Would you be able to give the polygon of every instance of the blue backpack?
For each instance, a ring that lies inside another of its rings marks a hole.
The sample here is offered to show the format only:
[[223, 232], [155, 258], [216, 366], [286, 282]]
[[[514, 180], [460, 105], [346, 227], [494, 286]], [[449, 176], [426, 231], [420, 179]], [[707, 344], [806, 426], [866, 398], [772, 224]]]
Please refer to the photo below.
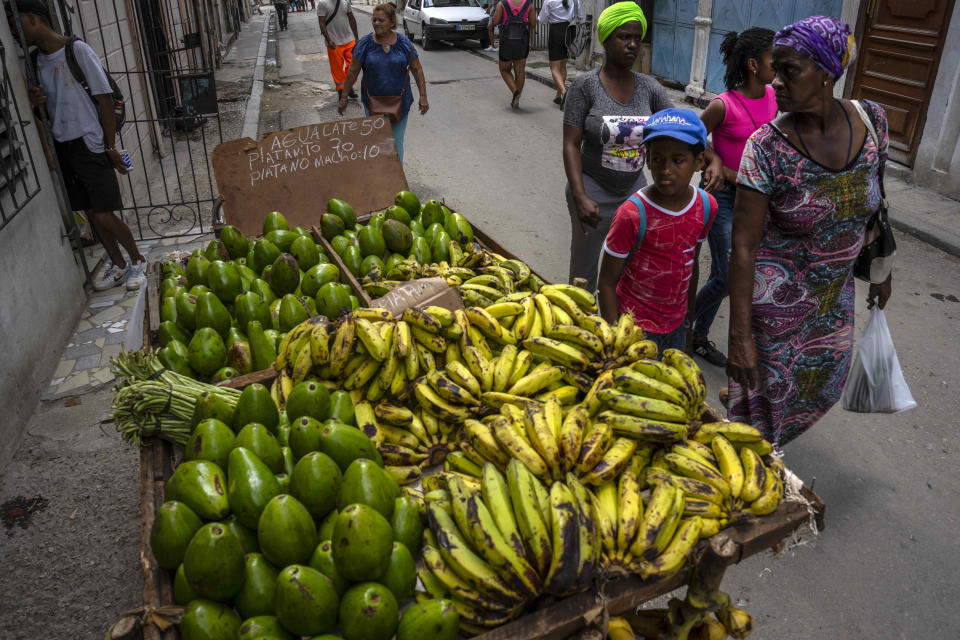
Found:
[[[634, 194], [629, 197], [627, 201], [632, 203], [637, 207], [639, 214], [639, 221], [637, 235], [634, 245], [626, 256], [620, 276], [622, 278], [623, 273], [629, 261], [641, 245], [645, 236], [647, 220], [643, 200], [638, 195]], [[705, 190], [697, 188], [703, 207], [704, 222], [703, 222], [705, 228], [709, 223], [711, 218], [711, 209], [709, 196]]]

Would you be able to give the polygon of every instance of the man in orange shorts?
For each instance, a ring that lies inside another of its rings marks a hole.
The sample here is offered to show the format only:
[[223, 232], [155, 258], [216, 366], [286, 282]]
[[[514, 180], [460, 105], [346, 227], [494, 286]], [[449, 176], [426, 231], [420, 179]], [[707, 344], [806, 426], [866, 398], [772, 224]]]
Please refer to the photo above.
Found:
[[[332, 76], [339, 96], [343, 88], [347, 70], [352, 60], [352, 51], [358, 37], [357, 23], [351, 8], [351, 0], [317, 0], [317, 12], [320, 30], [327, 44], [329, 62]], [[352, 89], [348, 97], [355, 98], [356, 94]]]

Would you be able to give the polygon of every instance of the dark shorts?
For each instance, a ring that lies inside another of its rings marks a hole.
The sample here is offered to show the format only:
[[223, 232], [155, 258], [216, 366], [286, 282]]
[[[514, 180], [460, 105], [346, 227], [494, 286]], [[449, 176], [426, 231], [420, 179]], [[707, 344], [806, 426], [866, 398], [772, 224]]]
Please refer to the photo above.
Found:
[[112, 212], [122, 210], [123, 204], [117, 174], [111, 161], [104, 152], [96, 153], [91, 152], [81, 137], [67, 142], [55, 142], [55, 149], [67, 191], [72, 211]]
[[527, 58], [529, 54], [529, 37], [521, 39], [505, 39], [501, 37], [499, 44], [499, 61], [513, 61]]
[[569, 57], [566, 42], [566, 34], [569, 26], [569, 22], [549, 23], [548, 42], [548, 60], [553, 61], [568, 59]]

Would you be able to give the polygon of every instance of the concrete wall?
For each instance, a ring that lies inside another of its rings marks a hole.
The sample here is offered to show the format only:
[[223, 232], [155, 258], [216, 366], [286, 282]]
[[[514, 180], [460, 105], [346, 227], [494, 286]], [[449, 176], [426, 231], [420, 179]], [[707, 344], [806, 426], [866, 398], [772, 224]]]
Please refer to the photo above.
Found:
[[914, 180], [919, 184], [932, 188], [945, 195], [960, 199], [960, 128], [960, 3], [955, 3], [953, 12], [928, 110], [923, 133], [913, 169]]
[[[29, 112], [19, 48], [5, 25], [0, 28], [0, 36], [5, 52], [4, 76], [8, 76], [22, 118], [31, 122], [22, 129], [33, 158], [39, 191], [0, 232], [0, 345], [3, 355], [0, 359], [0, 402], [3, 408], [0, 420], [0, 469], [4, 466], [16, 448], [23, 428], [33, 411], [42, 388], [52, 376], [62, 349], [73, 329], [86, 301], [82, 272], [67, 241], [63, 237], [60, 208], [35, 125]], [[4, 211], [10, 216], [9, 202], [4, 200]]]

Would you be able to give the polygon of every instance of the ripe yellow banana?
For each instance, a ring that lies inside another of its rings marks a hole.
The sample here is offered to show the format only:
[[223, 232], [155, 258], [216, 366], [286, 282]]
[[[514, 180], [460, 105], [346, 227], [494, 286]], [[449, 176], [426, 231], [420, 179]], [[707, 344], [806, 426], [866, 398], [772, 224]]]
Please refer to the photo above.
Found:
[[596, 299], [592, 293], [582, 288], [566, 283], [559, 283], [543, 286], [542, 291], [546, 292], [555, 291], [559, 291], [565, 294], [579, 306], [581, 310], [587, 313], [595, 313], [597, 310], [597, 304]]
[[524, 349], [518, 351], [518, 353], [515, 359], [513, 371], [512, 370], [508, 384], [508, 388], [514, 384], [528, 373], [533, 361], [533, 354], [526, 350]]
[[424, 569], [419, 572], [419, 576], [425, 587], [433, 596], [438, 592], [447, 594], [451, 596], [456, 595], [461, 601], [472, 603], [490, 610], [505, 608], [504, 604], [487, 596], [479, 591], [450, 568], [445, 561], [441, 553], [436, 546], [428, 544], [423, 547], [422, 553]]
[[451, 404], [438, 395], [427, 382], [423, 381], [414, 384], [414, 394], [421, 406], [424, 410], [442, 420], [455, 423], [461, 423], [470, 415], [469, 408]]
[[611, 370], [607, 370], [599, 375], [584, 398], [583, 403], [586, 407], [590, 416], [594, 416], [602, 408], [603, 404], [598, 395], [601, 390], [613, 388], [613, 374]]
[[656, 557], [655, 543], [674, 506], [679, 489], [668, 483], [661, 483], [656, 485], [649, 500], [635, 536], [630, 548], [630, 553], [635, 559]]
[[604, 407], [619, 413], [624, 413], [638, 417], [669, 422], [687, 423], [687, 413], [685, 408], [667, 401], [635, 395], [614, 388], [600, 390], [597, 395]]
[[531, 396], [559, 381], [563, 378], [563, 369], [555, 366], [550, 366], [539, 369], [536, 369], [518, 380], [506, 391], [512, 395]]
[[488, 425], [474, 419], [467, 419], [464, 423], [464, 432], [470, 444], [482, 458], [494, 464], [498, 469], [505, 469], [511, 457], [502, 450], [491, 429]]
[[613, 348], [615, 354], [619, 355], [624, 353], [627, 348], [633, 341], [635, 321], [633, 314], [629, 312], [620, 315], [615, 330], [615, 336]]
[[544, 400], [544, 410], [548, 426], [558, 446], [559, 446], [558, 440], [560, 435], [560, 431], [564, 418], [562, 404], [558, 398], [552, 396]]
[[405, 446], [391, 443], [383, 443], [378, 448], [385, 465], [392, 466], [412, 466], [419, 465], [427, 459], [427, 454], [418, 452], [415, 450]]
[[525, 422], [527, 439], [546, 464], [555, 478], [562, 476], [561, 470], [559, 449], [554, 434], [546, 416], [545, 406], [538, 402], [531, 402], [526, 405], [526, 416]]
[[739, 456], [736, 450], [726, 437], [721, 434], [713, 438], [711, 446], [716, 458], [720, 472], [730, 485], [731, 497], [735, 499], [739, 498], [744, 482], [744, 470]]
[[693, 407], [699, 407], [704, 401], [707, 393], [706, 384], [701, 371], [699, 367], [693, 359], [681, 350], [677, 349], [667, 349], [662, 354], [661, 359], [664, 363], [676, 369], [684, 378], [688, 386], [695, 392]]
[[615, 340], [615, 331], [600, 315], [584, 315], [577, 321], [577, 325], [593, 333], [596, 337], [600, 339], [604, 346], [604, 355], [611, 356]]
[[355, 320], [356, 326], [356, 334], [359, 339], [366, 349], [368, 354], [377, 361], [381, 361], [385, 360], [388, 354], [388, 345], [381, 335], [378, 327], [365, 318], [358, 318]]
[[471, 393], [474, 397], [478, 397], [482, 391], [478, 380], [466, 365], [458, 361], [447, 361], [445, 368], [446, 375], [453, 381]]
[[568, 295], [559, 289], [553, 288], [545, 288], [541, 290], [542, 294], [546, 296], [552, 304], [558, 306], [570, 316], [574, 321], [578, 321], [581, 317], [585, 315], [576, 302]]
[[410, 325], [411, 329], [418, 328], [422, 331], [433, 334], [439, 334], [443, 328], [440, 322], [431, 315], [420, 309], [409, 307], [402, 313], [402, 319]]
[[335, 378], [339, 377], [352, 354], [355, 337], [355, 322], [352, 316], [345, 316], [341, 322], [334, 336], [333, 344], [330, 353], [330, 364], [331, 376]]
[[589, 415], [585, 406], [581, 403], [573, 407], [567, 414], [563, 421], [558, 438], [558, 444], [563, 470], [568, 471], [574, 469], [579, 458], [583, 435], [589, 422]]
[[405, 407], [386, 402], [381, 402], [374, 407], [374, 413], [377, 419], [395, 426], [404, 427], [409, 427], [412, 423], [414, 419], [414, 413]]
[[384, 441], [384, 435], [380, 432], [372, 405], [369, 402], [364, 401], [354, 404], [355, 423], [357, 427], [377, 445]]
[[518, 302], [504, 301], [490, 305], [486, 307], [487, 312], [496, 319], [501, 320], [507, 317], [511, 317], [519, 315], [523, 310], [523, 305]]
[[547, 334], [555, 326], [555, 321], [553, 307], [549, 299], [541, 293], [537, 293], [533, 297], [536, 308], [539, 315], [543, 334]]
[[718, 470], [710, 465], [677, 453], [667, 453], [665, 458], [669, 465], [679, 474], [699, 480], [715, 487], [728, 499], [731, 494], [730, 485]]
[[600, 517], [598, 523], [601, 528], [601, 543], [607, 553], [612, 553], [617, 550], [617, 529], [619, 521], [619, 490], [616, 482], [611, 481], [593, 489]]
[[617, 438], [614, 443], [601, 459], [582, 479], [585, 484], [600, 485], [618, 476], [628, 464], [637, 446], [637, 441], [627, 438]]
[[504, 329], [495, 318], [484, 309], [479, 307], [469, 307], [464, 310], [471, 327], [477, 329], [486, 336], [498, 342], [506, 344], [515, 344], [515, 338], [512, 332]]
[[683, 407], [688, 405], [689, 401], [683, 393], [668, 384], [652, 378], [631, 368], [622, 367], [613, 371], [614, 385], [619, 389], [637, 395], [666, 401]]
[[643, 441], [662, 443], [668, 443], [680, 441], [686, 437], [688, 429], [687, 424], [675, 422], [668, 422], [643, 418], [611, 411], [603, 411], [597, 416], [597, 420], [607, 422], [619, 436], [628, 437]]
[[616, 549], [623, 554], [628, 553], [643, 517], [643, 504], [640, 494], [640, 483], [637, 465], [630, 463], [619, 477], [618, 496], [618, 522], [616, 538]]
[[574, 325], [555, 324], [551, 330], [544, 333], [550, 338], [571, 343], [579, 347], [584, 347], [588, 349], [598, 356], [602, 355], [604, 347], [602, 341], [589, 331]]
[[694, 436], [694, 439], [701, 443], [709, 445], [715, 435], [720, 434], [724, 435], [731, 443], [755, 443], [763, 440], [763, 436], [761, 432], [753, 426], [738, 422], [713, 422], [702, 424]]
[[645, 473], [645, 479], [649, 485], [656, 485], [663, 482], [671, 484], [682, 490], [688, 498], [710, 501], [718, 505], [722, 506], [726, 503], [725, 496], [714, 486], [695, 479], [674, 474], [659, 468], [649, 467]]
[[682, 521], [669, 545], [662, 554], [652, 561], [643, 565], [640, 572], [641, 577], [645, 580], [652, 576], [667, 576], [671, 575], [680, 569], [686, 561], [695, 544], [698, 542], [702, 523], [699, 517], [694, 517]]
[[611, 617], [608, 624], [607, 635], [610, 640], [634, 640], [636, 636], [633, 629], [628, 621], [622, 617]]
[[381, 363], [373, 358], [365, 357], [364, 362], [346, 378], [343, 383], [343, 388], [347, 390], [359, 389], [365, 386], [374, 376], [380, 367]]
[[499, 392], [506, 391], [513, 369], [518, 352], [517, 348], [513, 345], [505, 345], [494, 364], [493, 383], [493, 390]]
[[435, 370], [428, 373], [425, 377], [432, 389], [442, 398], [455, 405], [478, 406], [481, 402], [466, 389], [453, 381], [441, 372]]
[[524, 438], [519, 435], [509, 419], [500, 416], [490, 422], [495, 437], [501, 448], [510, 456], [520, 461], [537, 477], [546, 477], [549, 473], [549, 468], [544, 460], [532, 445]]
[[576, 581], [570, 591], [577, 592], [587, 589], [592, 582], [594, 573], [600, 562], [601, 545], [590, 494], [587, 488], [578, 480], [574, 474], [568, 473], [565, 480], [566, 485], [574, 497], [578, 512], [579, 558]]
[[752, 514], [758, 516], [763, 516], [772, 513], [779, 506], [783, 493], [783, 488], [782, 481], [778, 473], [772, 469], [767, 469], [766, 474], [767, 475], [762, 494], [747, 507], [747, 511]]
[[580, 449], [576, 469], [578, 473], [585, 474], [591, 471], [604, 456], [607, 451], [613, 444], [616, 438], [611, 427], [604, 422], [593, 422], [589, 431], [585, 432]]
[[[329, 331], [331, 326], [329, 322], [318, 322], [311, 326], [309, 341], [312, 361], [314, 366], [319, 368], [329, 363], [330, 357]], [[322, 317], [317, 317], [317, 319], [322, 319]]]
[[545, 337], [532, 337], [523, 341], [523, 346], [534, 354], [543, 356], [558, 364], [578, 370], [586, 370], [590, 363], [590, 359], [584, 352], [575, 346]]
[[686, 498], [682, 491], [677, 490], [674, 494], [674, 503], [662, 528], [657, 538], [651, 551], [652, 557], [662, 554], [672, 540], [677, 529], [681, 521]]
[[767, 470], [761, 458], [751, 449], [743, 448], [740, 452], [740, 460], [742, 464], [743, 474], [743, 483], [740, 494], [740, 499], [746, 503], [751, 503], [758, 499], [762, 494], [767, 484]]
[[631, 362], [641, 359], [649, 359], [656, 358], [658, 354], [658, 347], [653, 341], [646, 339], [642, 339], [634, 342], [627, 347], [624, 353], [627, 360]]
[[421, 467], [417, 465], [401, 466], [385, 465], [384, 470], [392, 476], [400, 486], [411, 484], [415, 482], [421, 477], [422, 471]]

